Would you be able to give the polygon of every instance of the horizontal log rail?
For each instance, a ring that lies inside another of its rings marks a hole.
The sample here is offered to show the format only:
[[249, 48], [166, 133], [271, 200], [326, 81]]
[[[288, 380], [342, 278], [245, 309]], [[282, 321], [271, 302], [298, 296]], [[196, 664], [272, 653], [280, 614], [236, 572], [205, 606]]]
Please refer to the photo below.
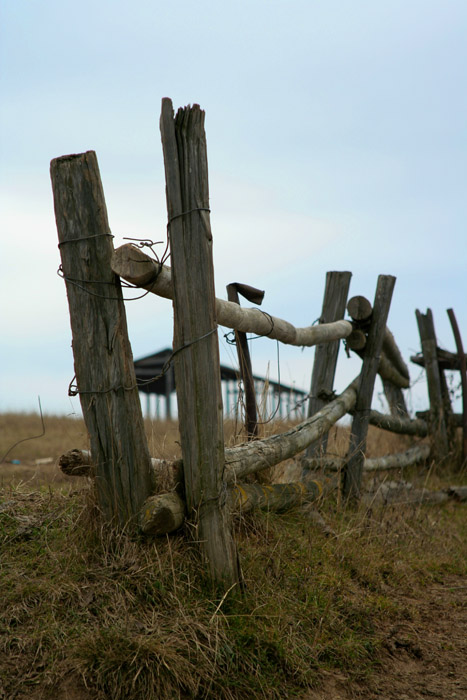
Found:
[[[382, 471], [392, 469], [397, 469], [412, 466], [428, 459], [430, 452], [430, 446], [423, 444], [409, 449], [404, 452], [393, 454], [375, 458], [368, 458], [364, 460], [363, 466], [363, 470], [367, 472], [374, 471]], [[321, 470], [334, 472], [341, 471], [346, 462], [346, 458], [334, 457], [324, 457], [320, 458], [305, 458], [301, 460], [302, 466], [312, 471], [317, 471]]]
[[[316, 501], [324, 494], [337, 487], [337, 479], [328, 479], [320, 481], [310, 480], [305, 481], [270, 485], [250, 484], [236, 484], [228, 488], [226, 498], [227, 507], [234, 513], [242, 514], [255, 509], [263, 509], [275, 512], [282, 512], [303, 504]], [[139, 526], [144, 534], [158, 536], [170, 533], [178, 529], [183, 525], [185, 518], [185, 503], [179, 494], [173, 492], [150, 497], [145, 503], [139, 517]]]
[[[439, 367], [443, 370], [460, 370], [460, 359], [458, 354], [437, 347], [437, 356]], [[411, 362], [418, 365], [418, 366], [425, 367], [425, 360], [422, 352], [410, 357]], [[467, 353], [465, 356], [467, 363]]]
[[[328, 404], [313, 416], [300, 423], [293, 428], [278, 435], [274, 435], [264, 439], [251, 441], [247, 444], [225, 449], [225, 467], [224, 478], [227, 484], [232, 484], [247, 475], [276, 465], [285, 460], [293, 457], [303, 450], [329, 430], [338, 420], [351, 410], [355, 403], [359, 378], [357, 376], [342, 394]], [[92, 468], [90, 464], [90, 452], [82, 450], [71, 450], [60, 457], [59, 466], [66, 474], [92, 476]], [[152, 459], [152, 466], [157, 478], [158, 469], [172, 469], [176, 475], [183, 466], [182, 460], [164, 460]]]
[[375, 410], [371, 410], [369, 418], [370, 424], [374, 426], [394, 433], [422, 437], [428, 436], [428, 426], [426, 421], [420, 418], [414, 419], [410, 419], [402, 416], [398, 416], [383, 414]]
[[[62, 472], [68, 476], [77, 476], [94, 477], [94, 472], [90, 450], [75, 449], [74, 448], [59, 456], [58, 465]], [[181, 476], [181, 471], [183, 464], [182, 459], [174, 460], [151, 458], [151, 476], [152, 486], [154, 490], [159, 487], [160, 479], [162, 474], [170, 475], [170, 480], [174, 483], [180, 482]]]
[[[216, 298], [216, 319], [218, 324], [245, 333], [252, 333], [278, 340], [289, 345], [309, 347], [322, 343], [346, 338], [352, 333], [352, 325], [349, 321], [341, 320], [331, 323], [301, 328], [297, 328], [288, 322], [255, 308], [246, 308], [232, 302]], [[114, 251], [112, 262], [113, 271], [128, 282], [165, 298], [173, 299], [171, 268], [159, 264], [140, 249], [130, 244], [125, 244]]]
[[[463, 413], [452, 413], [449, 418], [452, 422], [455, 428], [463, 428]], [[416, 413], [417, 420], [421, 420], [429, 424], [430, 418], [430, 411], [424, 410], [426, 411], [420, 411]]]

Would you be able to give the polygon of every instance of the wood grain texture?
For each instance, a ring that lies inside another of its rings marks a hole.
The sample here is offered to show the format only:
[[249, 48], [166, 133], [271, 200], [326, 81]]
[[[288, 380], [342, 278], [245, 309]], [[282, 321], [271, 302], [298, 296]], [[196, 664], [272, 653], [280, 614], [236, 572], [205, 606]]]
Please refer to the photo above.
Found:
[[229, 516], [223, 496], [224, 447], [222, 402], [212, 255], [212, 238], [209, 213], [209, 193], [206, 138], [204, 128], [204, 113], [197, 105], [178, 110], [175, 120], [170, 99], [163, 99], [160, 122], [166, 178], [166, 187], [173, 283], [175, 371], [180, 431], [184, 470], [184, 483], [188, 515], [197, 530], [196, 539], [200, 542], [212, 580], [231, 586], [240, 580], [235, 544], [231, 533]]
[[417, 308], [416, 316], [425, 366], [430, 404], [430, 420], [429, 420], [434, 459], [441, 462], [448, 457], [449, 447], [444, 405], [441, 372], [438, 363], [436, 333], [431, 309], [427, 309], [426, 314], [422, 314]]
[[[334, 489], [337, 484], [336, 480], [329, 480], [324, 483], [312, 479], [305, 482], [299, 482], [276, 484], [265, 486], [258, 484], [237, 484], [228, 488], [226, 496], [226, 504], [231, 513], [243, 514], [254, 509], [262, 509], [274, 512], [283, 512], [295, 507], [318, 500], [324, 493], [330, 491], [329, 482]], [[185, 520], [185, 504], [181, 496], [173, 492], [157, 495], [147, 500], [140, 514], [139, 521], [141, 529], [146, 535], [163, 535], [174, 531], [182, 526]]]
[[95, 466], [97, 495], [100, 507], [106, 520], [122, 526], [133, 520], [151, 491], [150, 463], [132, 357], [120, 284], [110, 265], [113, 250], [104, 197], [96, 155], [91, 151], [86, 153], [58, 158], [51, 162], [51, 175], [56, 219], [63, 271], [66, 282], [71, 324], [76, 381], [84, 418], [90, 437], [92, 460]]
[[[288, 322], [256, 308], [247, 308], [223, 299], [215, 299], [216, 320], [219, 325], [243, 332], [268, 337], [291, 345], [309, 347], [322, 343], [330, 342], [348, 337], [352, 331], [352, 325], [349, 321], [343, 320], [300, 328], [294, 326]], [[172, 269], [166, 266], [160, 267], [154, 259], [132, 245], [126, 244], [116, 250], [112, 262], [113, 271], [127, 281], [143, 288], [154, 294], [167, 298], [173, 299]], [[198, 304], [204, 303], [203, 298], [198, 296]], [[172, 224], [176, 225], [177, 219]]]
[[319, 439], [343, 416], [353, 408], [356, 402], [359, 378], [356, 378], [341, 394], [315, 414], [288, 431], [226, 450], [226, 480], [230, 481], [275, 465], [296, 455], [307, 448], [313, 442]]
[[361, 377], [352, 425], [347, 462], [344, 473], [343, 490], [345, 497], [358, 499], [360, 495], [362, 475], [370, 413], [375, 380], [378, 370], [386, 325], [395, 282], [395, 277], [387, 275], [379, 275], [370, 326], [368, 333], [368, 339], [364, 354]]
[[[388, 455], [375, 458], [369, 458], [364, 460], [363, 467], [363, 471], [383, 471], [393, 469], [398, 469], [414, 465], [428, 458], [430, 451], [429, 445], [424, 444], [412, 447], [403, 452]], [[308, 469], [312, 471], [339, 471], [344, 468], [346, 462], [346, 458], [332, 457], [328, 457], [305, 458], [302, 461], [303, 465]]]
[[[322, 344], [318, 344], [315, 350], [308, 410], [309, 417], [319, 411], [328, 402], [324, 397], [332, 394], [339, 349], [340, 341], [333, 341]], [[345, 310], [352, 272], [344, 271], [331, 271], [327, 273], [320, 323], [331, 323], [343, 318]], [[307, 456], [311, 457], [318, 454], [325, 454], [327, 448], [328, 434], [327, 432], [319, 440], [311, 444], [307, 449]]]
[[[245, 429], [249, 440], [256, 436], [258, 432], [256, 396], [251, 360], [246, 332], [234, 331], [239, 367], [244, 391]], [[233, 303], [240, 305], [239, 294], [236, 283], [227, 285], [227, 290], [228, 300]]]
[[369, 421], [371, 425], [395, 433], [423, 437], [428, 436], [428, 426], [426, 421], [422, 419], [411, 419], [407, 416], [390, 414], [392, 415], [383, 414], [375, 410], [371, 410], [369, 414]]

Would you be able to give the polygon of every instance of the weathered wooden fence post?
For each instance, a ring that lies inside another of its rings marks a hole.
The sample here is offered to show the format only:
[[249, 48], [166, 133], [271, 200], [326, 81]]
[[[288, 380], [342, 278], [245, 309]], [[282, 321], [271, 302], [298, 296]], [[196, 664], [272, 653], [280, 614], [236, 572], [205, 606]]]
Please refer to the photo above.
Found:
[[467, 368], [466, 357], [464, 351], [462, 339], [456, 317], [453, 308], [447, 310], [448, 315], [454, 335], [458, 357], [459, 365], [459, 369], [461, 377], [462, 397], [462, 431], [463, 435], [462, 442], [462, 460], [464, 465], [467, 458]]
[[375, 380], [378, 371], [388, 315], [395, 283], [395, 277], [387, 275], [379, 275], [373, 307], [373, 312], [368, 333], [368, 337], [364, 352], [362, 368], [349, 445], [348, 460], [344, 472], [343, 492], [345, 497], [360, 498], [361, 480], [365, 455], [368, 426]]
[[[385, 328], [379, 371], [382, 381], [384, 391], [392, 416], [409, 417], [402, 388], [408, 388], [410, 383], [410, 377], [408, 368], [402, 357], [400, 351], [390, 330]], [[363, 350], [366, 344], [366, 337], [364, 331], [369, 329], [373, 312], [372, 304], [364, 296], [355, 296], [350, 299], [347, 306], [347, 310], [357, 327], [348, 339], [348, 346], [363, 358]]]
[[[332, 394], [340, 341], [334, 341], [317, 345], [315, 351], [308, 409], [308, 418], [320, 410], [327, 402], [326, 397]], [[344, 315], [352, 273], [347, 271], [340, 272], [336, 271], [329, 271], [326, 276], [326, 283], [320, 323], [328, 323], [341, 320]], [[310, 445], [306, 452], [306, 458], [326, 453], [328, 438], [328, 432], [320, 440]]]
[[144, 501], [151, 493], [151, 465], [145, 434], [130, 344], [128, 338], [125, 311], [119, 278], [111, 270], [113, 247], [96, 155], [90, 151], [83, 154], [65, 156], [51, 161], [51, 176], [63, 274], [66, 284], [70, 313], [77, 392], [80, 398], [84, 419], [90, 436], [92, 459], [95, 466], [96, 486], [99, 504], [106, 520], [124, 526], [137, 515]]
[[[247, 338], [247, 334], [243, 332], [235, 330], [234, 332], [240, 371], [245, 395], [245, 426], [248, 439], [255, 437], [258, 433], [256, 394], [252, 371], [252, 367]], [[228, 300], [233, 303], [240, 304], [239, 293], [251, 302], [260, 305], [264, 297], [264, 291], [252, 287], [241, 283], [232, 283], [227, 286]]]
[[432, 457], [441, 462], [447, 458], [449, 451], [449, 446], [445, 410], [445, 402], [443, 396], [443, 383], [444, 377], [439, 367], [437, 349], [437, 342], [432, 313], [431, 309], [427, 309], [427, 314], [422, 314], [417, 308], [416, 315], [427, 378], [430, 407], [430, 428], [432, 447]]
[[184, 479], [188, 516], [197, 527], [196, 539], [200, 542], [213, 580], [231, 586], [240, 580], [236, 550], [230, 527], [230, 515], [226, 505], [226, 490], [223, 482], [224, 460], [223, 418], [212, 255], [212, 238], [209, 213], [209, 195], [206, 138], [204, 128], [204, 112], [196, 105], [179, 110], [174, 120], [172, 101], [166, 97], [162, 102], [161, 129], [165, 168], [169, 234], [171, 251], [174, 301], [174, 336], [175, 370], [180, 430], [184, 470]]

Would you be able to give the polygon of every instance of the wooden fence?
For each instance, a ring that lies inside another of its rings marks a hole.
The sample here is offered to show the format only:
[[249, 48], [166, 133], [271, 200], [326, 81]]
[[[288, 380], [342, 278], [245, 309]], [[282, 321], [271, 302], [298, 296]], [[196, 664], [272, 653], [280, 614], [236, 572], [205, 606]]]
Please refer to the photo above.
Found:
[[[261, 506], [279, 510], [307, 500], [315, 500], [342, 481], [343, 495], [351, 500], [361, 498], [363, 472], [401, 467], [431, 458], [444, 458], [453, 450], [455, 421], [450, 406], [442, 361], [437, 349], [431, 313], [417, 314], [423, 354], [414, 359], [426, 368], [430, 399], [430, 412], [413, 420], [409, 417], [402, 391], [410, 386], [409, 371], [386, 324], [396, 278], [380, 274], [373, 303], [359, 296], [347, 301], [351, 272], [328, 272], [320, 323], [300, 329], [259, 309], [240, 306], [237, 292], [255, 295], [259, 290], [230, 289], [229, 300], [215, 299], [204, 114], [197, 105], [174, 112], [169, 98], [162, 101], [161, 130], [165, 169], [171, 268], [147, 255], [135, 245], [124, 245], [114, 251], [95, 152], [57, 158], [50, 164], [60, 251], [70, 310], [76, 379], [73, 391], [79, 395], [90, 439], [91, 455], [76, 450], [62, 457], [62, 468], [70, 473], [93, 473], [103, 518], [123, 526], [138, 524], [144, 533], [169, 533], [188, 519], [193, 538], [198, 542], [212, 579], [232, 587], [241, 578], [231, 524], [232, 512]], [[230, 449], [224, 446], [217, 323], [235, 330], [244, 389], [253, 375], [242, 334], [252, 333], [297, 346], [317, 346], [312, 374], [308, 418], [282, 434], [257, 440], [254, 408], [248, 400], [246, 410], [247, 443]], [[174, 302], [174, 362], [182, 459], [172, 463], [151, 459], [146, 441], [122, 297], [121, 279]], [[374, 460], [365, 459], [368, 424], [400, 433], [430, 438], [430, 445], [420, 444], [405, 453]], [[244, 477], [302, 453], [302, 481], [268, 486], [241, 482]], [[362, 357], [361, 374], [338, 396], [334, 395], [334, 378], [340, 341]], [[338, 461], [326, 457], [328, 430], [347, 412], [353, 415], [347, 458]], [[379, 372], [391, 412], [385, 416], [370, 409], [375, 380]], [[177, 487], [171, 493], [157, 493], [160, 469], [171, 470]], [[458, 355], [453, 355], [465, 377], [465, 357], [457, 334]], [[343, 320], [346, 304], [351, 320]]]

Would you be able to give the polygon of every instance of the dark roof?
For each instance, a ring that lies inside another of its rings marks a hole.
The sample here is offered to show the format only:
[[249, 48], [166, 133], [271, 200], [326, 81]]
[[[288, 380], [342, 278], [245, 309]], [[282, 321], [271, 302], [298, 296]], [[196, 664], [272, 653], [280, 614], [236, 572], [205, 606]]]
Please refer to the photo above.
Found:
[[[175, 381], [173, 364], [166, 370], [166, 364], [172, 355], [172, 348], [167, 348], [156, 353], [140, 358], [134, 362], [136, 377], [139, 391], [149, 394], [153, 394], [166, 395], [167, 390], [175, 390]], [[307, 393], [303, 391], [253, 374], [254, 381], [267, 382], [270, 386], [277, 391], [286, 392], [292, 391], [297, 394], [303, 395]], [[232, 368], [220, 364], [221, 381], [235, 381], [239, 379], [239, 370]]]

